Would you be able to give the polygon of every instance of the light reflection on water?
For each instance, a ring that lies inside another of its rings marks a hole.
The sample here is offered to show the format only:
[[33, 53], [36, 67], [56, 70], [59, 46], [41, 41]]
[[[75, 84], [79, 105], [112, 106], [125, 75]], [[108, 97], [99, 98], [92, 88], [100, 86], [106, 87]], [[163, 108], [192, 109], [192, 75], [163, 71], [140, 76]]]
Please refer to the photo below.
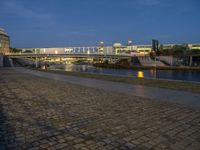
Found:
[[138, 71], [137, 73], [137, 77], [140, 78], [144, 78], [144, 72], [142, 71]]
[[86, 72], [100, 74], [107, 74], [133, 77], [144, 78], [156, 78], [165, 79], [178, 80], [195, 81], [200, 82], [200, 72], [198, 71], [186, 71], [168, 70], [157, 70], [155, 73], [155, 70], [144, 70], [122, 69], [115, 69], [101, 68], [97, 68], [91, 65], [82, 65], [69, 64], [65, 65], [60, 65], [54, 66], [51, 68], [49, 69], [56, 70], [62, 70], [72, 72]]

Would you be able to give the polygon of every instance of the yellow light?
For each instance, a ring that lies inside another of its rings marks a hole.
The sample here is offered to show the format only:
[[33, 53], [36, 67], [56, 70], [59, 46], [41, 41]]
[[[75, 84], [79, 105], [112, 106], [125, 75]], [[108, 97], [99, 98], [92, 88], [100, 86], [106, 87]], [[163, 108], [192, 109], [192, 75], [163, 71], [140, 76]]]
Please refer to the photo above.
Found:
[[142, 71], [138, 71], [137, 73], [137, 77], [140, 78], [144, 78], [144, 73]]
[[58, 51], [56, 49], [55, 54], [58, 54]]

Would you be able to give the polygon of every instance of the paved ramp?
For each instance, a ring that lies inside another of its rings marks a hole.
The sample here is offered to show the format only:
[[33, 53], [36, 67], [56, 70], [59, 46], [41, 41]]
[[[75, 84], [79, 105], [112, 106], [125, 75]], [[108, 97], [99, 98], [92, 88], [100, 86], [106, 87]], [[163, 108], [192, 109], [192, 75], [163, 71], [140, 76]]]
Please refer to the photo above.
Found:
[[173, 90], [161, 88], [143, 86], [141, 85], [135, 85], [123, 83], [107, 81], [93, 79], [87, 78], [76, 77], [63, 75], [52, 73], [44, 72], [22, 68], [15, 68], [15, 70], [19, 72], [37, 76], [46, 78], [51, 79], [63, 81], [84, 86], [90, 87], [103, 89], [107, 91], [119, 92], [122, 93], [139, 96], [146, 98], [149, 98], [155, 100], [162, 101], [166, 101], [185, 105], [190, 106], [196, 108], [200, 108], [200, 94], [182, 91]]

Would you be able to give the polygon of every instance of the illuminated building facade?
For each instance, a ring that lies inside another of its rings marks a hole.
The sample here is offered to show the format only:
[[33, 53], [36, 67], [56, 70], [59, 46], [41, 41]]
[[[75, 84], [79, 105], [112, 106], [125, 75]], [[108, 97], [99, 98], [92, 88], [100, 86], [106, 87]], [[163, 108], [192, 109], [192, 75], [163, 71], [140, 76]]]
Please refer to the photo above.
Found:
[[[69, 53], [88, 54], [125, 54], [144, 55], [149, 55], [152, 50], [152, 45], [123, 45], [120, 43], [116, 43], [112, 45], [114, 46], [104, 46], [104, 45], [88, 47], [70, 47], [52, 48], [22, 48], [22, 52], [24, 53], [28, 52], [26, 53], [32, 52], [30, 53], [51, 54], [71, 54]], [[189, 49], [192, 50], [200, 50], [200, 44], [188, 44]], [[168, 49], [172, 48], [172, 47], [177, 44], [163, 44], [163, 49]], [[178, 44], [178, 45], [182, 45], [180, 44]]]
[[0, 54], [4, 54], [9, 53], [10, 49], [10, 39], [8, 35], [5, 31], [4, 29], [0, 28]]

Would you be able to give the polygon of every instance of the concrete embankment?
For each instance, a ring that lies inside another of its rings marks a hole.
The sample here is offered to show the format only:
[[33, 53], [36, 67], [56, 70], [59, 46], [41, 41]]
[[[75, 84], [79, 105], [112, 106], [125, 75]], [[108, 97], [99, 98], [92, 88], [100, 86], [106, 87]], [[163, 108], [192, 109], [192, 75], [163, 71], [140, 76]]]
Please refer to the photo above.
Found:
[[31, 60], [22, 58], [13, 58], [13, 61], [16, 67], [17, 66], [30, 67], [35, 67], [35, 62]]
[[13, 63], [12, 59], [11, 59], [6, 56], [0, 55], [0, 67], [13, 67]]
[[11, 59], [6, 56], [4, 56], [4, 67], [13, 67], [13, 64], [12, 59]]
[[[127, 65], [129, 66], [124, 65], [116, 64], [98, 63], [94, 64], [95, 67], [109, 68], [120, 69], [142, 69], [151, 70], [155, 69], [155, 66], [133, 66]], [[193, 70], [200, 71], [200, 67], [196, 67], [180, 66], [156, 66], [156, 69], [159, 70]]]
[[3, 55], [0, 55], [0, 67], [3, 67]]

